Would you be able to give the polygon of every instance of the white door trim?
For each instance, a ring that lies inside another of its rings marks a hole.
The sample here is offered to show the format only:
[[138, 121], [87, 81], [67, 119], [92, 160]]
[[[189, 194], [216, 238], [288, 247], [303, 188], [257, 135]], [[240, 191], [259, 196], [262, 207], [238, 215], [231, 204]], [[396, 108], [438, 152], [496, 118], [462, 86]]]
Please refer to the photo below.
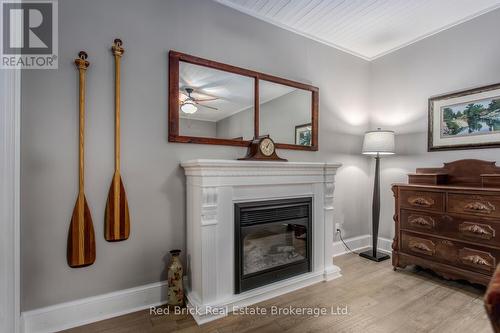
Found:
[[20, 332], [20, 140], [21, 76], [20, 70], [0, 70], [0, 103], [1, 107], [0, 114], [0, 296], [0, 332]]

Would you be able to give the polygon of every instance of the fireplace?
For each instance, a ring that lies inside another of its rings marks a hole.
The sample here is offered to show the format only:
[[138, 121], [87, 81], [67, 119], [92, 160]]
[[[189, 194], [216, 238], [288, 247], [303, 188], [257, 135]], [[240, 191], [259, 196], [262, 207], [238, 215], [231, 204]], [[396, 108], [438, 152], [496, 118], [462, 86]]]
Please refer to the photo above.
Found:
[[235, 294], [239, 293], [311, 271], [312, 232], [311, 228], [312, 214], [312, 197], [240, 203], [234, 204], [235, 218]]
[[[247, 161], [225, 160], [192, 160], [181, 163], [186, 175], [186, 270], [186, 295], [189, 306], [195, 309], [193, 316], [199, 325], [226, 315], [212, 312], [213, 308], [234, 309], [258, 303], [322, 281], [328, 281], [342, 276], [333, 259], [335, 173], [341, 165], [336, 163]], [[252, 252], [253, 247], [243, 247], [246, 239], [248, 244], [267, 244], [259, 253]], [[245, 265], [244, 249], [247, 253], [246, 272]], [[256, 264], [267, 253], [266, 260]]]

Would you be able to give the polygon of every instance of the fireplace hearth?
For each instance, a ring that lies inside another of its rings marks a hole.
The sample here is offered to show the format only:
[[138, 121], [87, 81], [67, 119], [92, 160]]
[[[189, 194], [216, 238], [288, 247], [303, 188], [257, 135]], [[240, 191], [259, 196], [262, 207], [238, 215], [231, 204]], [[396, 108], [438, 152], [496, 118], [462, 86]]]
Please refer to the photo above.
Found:
[[312, 198], [295, 198], [278, 200], [240, 203], [235, 203], [235, 294], [311, 271], [311, 232]]

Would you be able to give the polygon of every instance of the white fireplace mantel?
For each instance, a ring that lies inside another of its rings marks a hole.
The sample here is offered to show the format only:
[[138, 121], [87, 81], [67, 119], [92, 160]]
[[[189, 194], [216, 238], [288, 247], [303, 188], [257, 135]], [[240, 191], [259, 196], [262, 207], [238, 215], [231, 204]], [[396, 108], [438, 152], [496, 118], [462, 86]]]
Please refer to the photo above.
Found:
[[[336, 171], [341, 165], [336, 163], [292, 162], [271, 162], [197, 159], [180, 163], [185, 170], [187, 187], [187, 270], [186, 292], [189, 304], [193, 310], [195, 319], [199, 324], [222, 317], [237, 307], [247, 306], [321, 281], [325, 281], [340, 277], [340, 269], [332, 263], [334, 230], [333, 215], [334, 183]], [[313, 197], [312, 246], [312, 271], [307, 273], [238, 294], [234, 293], [235, 286], [234, 227], [234, 204], [240, 202], [257, 201], [290, 198]]]

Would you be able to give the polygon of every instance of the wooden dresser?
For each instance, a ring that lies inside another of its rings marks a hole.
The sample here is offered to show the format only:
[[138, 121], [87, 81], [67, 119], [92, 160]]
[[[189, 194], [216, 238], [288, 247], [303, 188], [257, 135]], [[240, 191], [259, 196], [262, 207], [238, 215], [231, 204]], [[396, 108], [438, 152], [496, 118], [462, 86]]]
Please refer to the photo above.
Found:
[[392, 189], [395, 197], [395, 237], [392, 245], [393, 251], [392, 261], [394, 269], [412, 264], [428, 268], [448, 279], [464, 279], [474, 283], [487, 285], [500, 259], [500, 168], [493, 162], [477, 160], [460, 160], [446, 164], [441, 168], [422, 168], [409, 175], [409, 184], [394, 184]]

